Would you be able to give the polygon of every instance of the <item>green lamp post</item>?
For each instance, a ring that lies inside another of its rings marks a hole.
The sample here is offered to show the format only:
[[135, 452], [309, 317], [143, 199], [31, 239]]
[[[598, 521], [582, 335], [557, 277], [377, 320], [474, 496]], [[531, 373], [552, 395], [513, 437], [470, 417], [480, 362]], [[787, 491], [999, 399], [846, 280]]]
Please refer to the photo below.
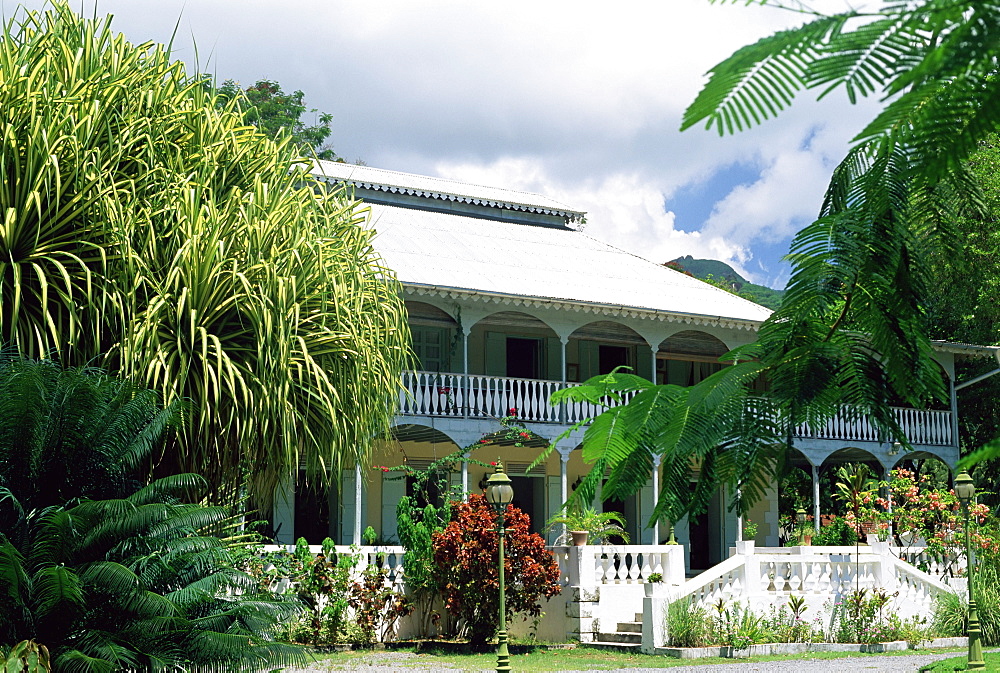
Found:
[[974, 563], [970, 541], [969, 508], [973, 503], [975, 495], [975, 488], [973, 480], [964, 468], [955, 478], [954, 487], [955, 493], [963, 507], [965, 526], [965, 543], [967, 559], [968, 573], [969, 606], [968, 635], [968, 654], [967, 669], [985, 669], [981, 643], [981, 630], [976, 603], [974, 597]]
[[486, 498], [498, 515], [499, 580], [499, 616], [497, 673], [511, 671], [509, 656], [506, 623], [504, 566], [505, 509], [513, 501], [513, 491], [510, 479], [503, 470], [502, 464], [498, 460], [494, 473], [488, 479], [485, 491]]

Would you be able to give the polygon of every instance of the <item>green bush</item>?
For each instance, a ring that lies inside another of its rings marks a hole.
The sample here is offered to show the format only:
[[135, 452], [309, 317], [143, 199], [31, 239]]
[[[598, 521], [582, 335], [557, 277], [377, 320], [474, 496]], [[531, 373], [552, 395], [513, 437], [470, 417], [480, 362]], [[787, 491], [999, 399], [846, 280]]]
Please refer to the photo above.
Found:
[[668, 645], [675, 647], [701, 647], [710, 644], [710, 624], [707, 612], [702, 608], [696, 607], [687, 600], [673, 602], [668, 605], [667, 618], [667, 627]]
[[297, 602], [262, 591], [256, 579], [238, 569], [228, 540], [218, 537], [233, 523], [228, 509], [203, 505], [206, 482], [197, 475], [175, 475], [144, 484], [135, 472], [165, 440], [178, 417], [176, 408], [160, 409], [154, 395], [93, 369], [64, 370], [55, 364], [0, 355], [0, 648], [30, 639], [49, 648], [53, 671], [177, 669], [267, 670], [305, 660], [302, 650], [274, 640], [279, 623], [301, 612]]
[[834, 517], [832, 521], [826, 525], [821, 527], [818, 533], [814, 534], [812, 542], [813, 545], [829, 546], [842, 546], [855, 545], [859, 540], [856, 530], [842, 517]]

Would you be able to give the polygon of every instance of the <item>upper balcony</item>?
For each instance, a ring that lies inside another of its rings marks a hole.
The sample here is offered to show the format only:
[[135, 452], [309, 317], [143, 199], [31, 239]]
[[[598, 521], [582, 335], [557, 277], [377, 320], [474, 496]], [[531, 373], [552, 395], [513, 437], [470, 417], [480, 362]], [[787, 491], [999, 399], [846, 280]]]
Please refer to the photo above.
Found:
[[[516, 416], [521, 420], [534, 423], [571, 424], [585, 420], [601, 412], [603, 408], [586, 402], [573, 402], [552, 406], [549, 402], [553, 392], [579, 384], [545, 380], [471, 374], [419, 372], [403, 373], [403, 389], [400, 394], [399, 413], [408, 416], [467, 418], [498, 418], [508, 415], [509, 409], [517, 409]], [[895, 407], [892, 411], [912, 444], [928, 446], [954, 446], [952, 417], [949, 411], [929, 410]], [[851, 419], [846, 411], [827, 421], [826, 427], [816, 431], [801, 426], [795, 434], [796, 438], [872, 443], [882, 442], [877, 430], [866, 419]]]

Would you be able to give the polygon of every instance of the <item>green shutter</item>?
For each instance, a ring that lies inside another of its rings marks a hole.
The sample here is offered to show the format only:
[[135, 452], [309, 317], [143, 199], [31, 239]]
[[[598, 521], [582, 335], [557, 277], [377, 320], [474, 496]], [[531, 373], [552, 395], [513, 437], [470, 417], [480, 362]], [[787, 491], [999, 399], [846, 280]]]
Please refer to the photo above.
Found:
[[485, 357], [485, 371], [486, 375], [495, 376], [507, 376], [506, 363], [506, 334], [495, 332], [486, 332]]

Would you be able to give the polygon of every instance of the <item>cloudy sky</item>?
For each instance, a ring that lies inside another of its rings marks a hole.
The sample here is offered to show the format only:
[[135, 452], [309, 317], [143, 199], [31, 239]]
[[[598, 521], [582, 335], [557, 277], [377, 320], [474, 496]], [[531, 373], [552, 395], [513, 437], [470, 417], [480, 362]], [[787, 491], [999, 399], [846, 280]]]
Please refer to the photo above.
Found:
[[[658, 262], [685, 255], [727, 260], [756, 282], [778, 287], [787, 280], [788, 266], [780, 262], [792, 235], [814, 217], [831, 170], [872, 111], [870, 106], [851, 107], [837, 95], [817, 104], [808, 93], [791, 111], [753, 131], [725, 138], [699, 128], [679, 133], [681, 114], [699, 90], [707, 70], [737, 48], [781, 28], [803, 22], [802, 15], [776, 9], [694, 0], [600, 2], [441, 0], [97, 0], [97, 13], [114, 15], [114, 26], [134, 42], [169, 40], [176, 26], [175, 53], [193, 67], [248, 86], [262, 77], [305, 92], [307, 105], [333, 114], [333, 148], [348, 160], [361, 159], [372, 166], [542, 193], [588, 213], [587, 233]], [[847, 0], [818, 0], [810, 5], [827, 11], [845, 8]], [[70, 0], [90, 16], [95, 10], [95, 0]], [[19, 3], [0, 0], [0, 11], [9, 18]], [[26, 7], [39, 8], [43, 3], [29, 0]]]

